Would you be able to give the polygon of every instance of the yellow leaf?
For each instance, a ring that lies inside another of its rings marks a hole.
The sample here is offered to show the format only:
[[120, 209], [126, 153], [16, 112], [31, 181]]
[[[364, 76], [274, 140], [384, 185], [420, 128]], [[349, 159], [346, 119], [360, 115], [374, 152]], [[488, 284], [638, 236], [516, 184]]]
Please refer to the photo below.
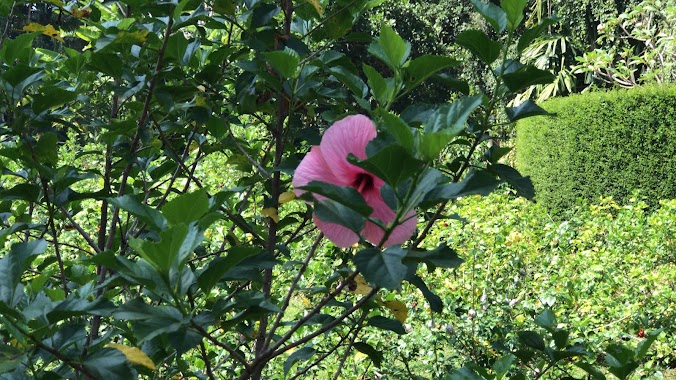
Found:
[[349, 287], [350, 291], [356, 294], [364, 295], [369, 293], [372, 289], [367, 283], [361, 274], [359, 274], [355, 277], [353, 285]]
[[45, 26], [35, 22], [27, 24], [29, 25], [24, 26], [22, 30], [28, 32], [40, 32], [44, 35], [54, 38], [61, 42], [65, 42], [60, 33], [50, 24]]
[[115, 39], [115, 42], [122, 43], [141, 45], [146, 42], [148, 33], [149, 35], [149, 30], [143, 29], [144, 30], [128, 31], [119, 31]]
[[156, 367], [152, 360], [141, 350], [139, 348], [126, 346], [121, 344], [114, 343], [110, 343], [105, 346], [107, 347], [117, 349], [123, 353], [129, 362], [140, 365], [144, 366], [154, 371]]
[[391, 310], [395, 318], [402, 323], [406, 321], [408, 314], [408, 309], [404, 303], [400, 301], [395, 300], [391, 301], [387, 301], [383, 302], [386, 307]]
[[279, 195], [279, 196], [278, 200], [279, 204], [284, 204], [296, 198], [295, 193], [291, 191], [287, 191]]
[[321, 18], [322, 16], [323, 18], [323, 9], [319, 0], [307, 0], [308, 3], [313, 6]]
[[268, 208], [265, 208], [261, 210], [261, 214], [272, 219], [277, 223], [279, 222], [279, 218], [276, 209], [272, 207]]
[[368, 356], [365, 354], [361, 352], [357, 351], [355, 354], [354, 358], [356, 362], [359, 362], [367, 358]]
[[70, 11], [73, 16], [77, 18], [81, 18], [89, 16], [91, 14], [91, 10], [90, 8], [86, 8], [80, 9], [76, 7], [72, 7]]

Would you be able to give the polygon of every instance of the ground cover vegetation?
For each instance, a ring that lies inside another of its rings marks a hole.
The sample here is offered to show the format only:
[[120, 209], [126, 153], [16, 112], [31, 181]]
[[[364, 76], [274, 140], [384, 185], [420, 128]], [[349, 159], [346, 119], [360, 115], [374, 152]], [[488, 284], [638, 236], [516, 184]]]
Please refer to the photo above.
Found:
[[[671, 366], [673, 326], [669, 326], [672, 294], [659, 287], [631, 308], [631, 314], [605, 324], [621, 328], [601, 339], [588, 328], [618, 315], [592, 306], [592, 280], [605, 277], [592, 269], [582, 283], [564, 283], [582, 307], [557, 292], [551, 256], [508, 257], [509, 248], [526, 242], [487, 227], [491, 249], [453, 218], [457, 199], [508, 188], [512, 197], [533, 198], [532, 183], [500, 160], [509, 151], [493, 141], [509, 123], [546, 112], [529, 99], [504, 108], [529, 86], [550, 84], [555, 75], [521, 61], [523, 52], [556, 21], [546, 17], [530, 23], [526, 0], [505, 0], [499, 5], [472, 0], [474, 27], [457, 30], [457, 57], [444, 52], [412, 56], [413, 45], [385, 22], [372, 34], [350, 32], [363, 15], [384, 2], [375, 0], [301, 1], [218, 0], [213, 2], [136, 0], [98, 3], [53, 1], [36, 3], [18, 1], [0, 6], [4, 21], [0, 51], [1, 130], [0, 239], [0, 379], [240, 378], [244, 379], [372, 377], [423, 378], [631, 377]], [[537, 241], [580, 251], [580, 258], [608, 260], [615, 254], [583, 255], [596, 247], [591, 240], [617, 231], [606, 224], [622, 212], [591, 218], [584, 218]], [[419, 350], [391, 350], [389, 344], [424, 335], [415, 320], [420, 308], [435, 333], [434, 370], [422, 370], [431, 356]], [[490, 288], [491, 269], [504, 266], [510, 277], [515, 269], [523, 282], [538, 281], [544, 289], [537, 301], [512, 289], [498, 276]], [[669, 278], [671, 243], [669, 239], [650, 245], [651, 276]], [[420, 102], [413, 95], [430, 79], [446, 85], [449, 96]], [[519, 201], [491, 197], [485, 205], [469, 207], [478, 212], [493, 210], [503, 221], [511, 218], [499, 203], [529, 208]], [[454, 76], [462, 60], [483, 68], [484, 82]], [[347, 46], [361, 46], [372, 60], [366, 63], [344, 52]], [[670, 226], [673, 205], [664, 202], [660, 222]], [[618, 300], [621, 281], [599, 284]], [[534, 226], [547, 215], [535, 209], [523, 222]], [[503, 309], [508, 306], [525, 308], [515, 323]], [[437, 320], [458, 317], [442, 325], [446, 339], [436, 333]], [[636, 204], [628, 214], [639, 217], [644, 207]], [[548, 225], [531, 233], [552, 232]], [[469, 296], [453, 292], [470, 287]], [[600, 210], [617, 207], [609, 201]], [[638, 274], [627, 285], [643, 280]]]

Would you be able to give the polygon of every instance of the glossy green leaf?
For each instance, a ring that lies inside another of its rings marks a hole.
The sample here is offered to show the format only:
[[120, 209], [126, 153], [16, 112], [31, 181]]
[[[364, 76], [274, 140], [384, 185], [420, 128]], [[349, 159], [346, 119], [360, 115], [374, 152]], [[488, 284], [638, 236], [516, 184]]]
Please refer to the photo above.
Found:
[[375, 365], [376, 367], [380, 367], [384, 356], [382, 352], [379, 351], [369, 344], [364, 342], [355, 342], [353, 346], [358, 351], [362, 353], [367, 355]]
[[507, 25], [510, 31], [514, 31], [519, 25], [522, 21], [524, 16], [523, 15], [525, 7], [528, 3], [528, 0], [501, 0], [501, 7], [505, 11], [507, 18]]
[[596, 380], [606, 380], [606, 378], [602, 371], [592, 365], [588, 363], [578, 361], [574, 363], [576, 366], [583, 370], [593, 378]]
[[443, 302], [441, 298], [430, 290], [425, 283], [419, 276], [413, 275], [409, 275], [406, 280], [420, 290], [426, 300], [430, 306], [430, 309], [434, 312], [439, 313], [443, 313]]
[[392, 69], [399, 69], [406, 61], [410, 53], [411, 47], [409, 42], [405, 41], [390, 27], [383, 22], [379, 37], [374, 40], [369, 46], [368, 51], [385, 63]]
[[35, 156], [39, 163], [43, 164], [52, 165], [56, 165], [58, 162], [58, 137], [53, 133], [46, 133], [39, 137], [36, 147], [35, 145]]
[[409, 179], [423, 168], [424, 163], [411, 156], [405, 148], [397, 144], [392, 144], [378, 151], [373, 155], [364, 160], [360, 161], [353, 156], [348, 157], [348, 161], [355, 165], [364, 169], [385, 181], [392, 186], [395, 187], [403, 181]]
[[16, 61], [25, 64], [29, 63], [33, 55], [35, 54], [32, 48], [32, 44], [35, 39], [41, 33], [26, 33], [17, 36], [13, 39], [5, 39], [4, 48], [0, 52], [0, 60], [1, 60], [9, 65], [13, 65]]
[[549, 113], [545, 110], [539, 106], [532, 100], [528, 99], [517, 107], [507, 107], [505, 110], [507, 115], [510, 122], [514, 122], [520, 119], [540, 115], [549, 115]]
[[150, 263], [161, 273], [166, 275], [172, 272], [177, 273], [179, 269], [185, 262], [202, 240], [202, 236], [199, 232], [197, 226], [190, 226], [183, 224], [179, 224], [170, 227], [160, 232], [160, 241], [156, 242], [133, 238], [129, 239], [129, 245], [142, 257]]
[[16, 290], [21, 278], [36, 257], [47, 249], [47, 242], [44, 240], [34, 240], [23, 243], [16, 243], [12, 245], [10, 249], [0, 260], [0, 301], [13, 308], [16, 304], [20, 295]]
[[556, 319], [554, 313], [550, 309], [546, 309], [535, 318], [535, 323], [539, 326], [551, 331], [556, 327]]
[[338, 224], [347, 228], [359, 234], [363, 230], [365, 223], [365, 218], [353, 209], [331, 199], [327, 199], [316, 203], [314, 211], [316, 217], [323, 221]]
[[390, 112], [380, 109], [375, 111], [375, 114], [378, 118], [379, 123], [378, 124], [381, 128], [385, 130], [394, 137], [395, 141], [404, 148], [410, 154], [412, 154], [414, 145], [414, 138], [413, 131], [410, 126], [398, 116]]
[[294, 351], [285, 361], [283, 367], [284, 373], [284, 377], [286, 377], [293, 366], [293, 365], [302, 360], [307, 360], [311, 358], [315, 355], [316, 351], [313, 347], [303, 347]]
[[208, 294], [209, 292], [223, 276], [227, 272], [245, 259], [261, 253], [263, 248], [250, 246], [234, 246], [229, 249], [226, 256], [217, 258], [209, 262], [208, 266], [199, 276], [197, 281], [202, 291]]
[[490, 194], [501, 182], [491, 173], [484, 170], [478, 170], [474, 171], [470, 171], [462, 181], [455, 183], [441, 184], [427, 194], [422, 206], [428, 205], [432, 205], [439, 202], [459, 197], [477, 194], [486, 195]]
[[340, 186], [324, 182], [313, 181], [300, 189], [313, 193], [321, 195], [355, 211], [364, 216], [369, 216], [373, 210], [366, 202], [360, 193], [354, 187]]
[[518, 40], [517, 47], [518, 52], [521, 53], [536, 39], [541, 36], [544, 31], [550, 26], [559, 22], [559, 18], [555, 17], [544, 17], [539, 24], [533, 27], [526, 29]]
[[375, 99], [380, 105], [385, 106], [391, 98], [394, 92], [393, 83], [391, 78], [387, 80], [371, 66], [364, 64], [362, 67], [364, 72], [367, 77], [367, 82]]
[[140, 202], [135, 195], [128, 194], [121, 197], [115, 198], [109, 198], [108, 202], [112, 205], [126, 211], [135, 216], [152, 228], [159, 231], [164, 230], [167, 225], [167, 220], [158, 210], [145, 204]]
[[470, 95], [470, 88], [468, 82], [464, 80], [458, 79], [449, 75], [445, 73], [439, 73], [434, 76], [434, 79], [452, 90], [460, 93], [464, 95]]
[[441, 243], [437, 248], [427, 251], [413, 251], [409, 252], [404, 260], [406, 262], [410, 261], [423, 263], [427, 264], [431, 272], [437, 267], [450, 269], [457, 268], [465, 261], [458, 256], [456, 251], [449, 247], [445, 243]]
[[649, 349], [654, 342], [657, 338], [665, 329], [659, 329], [653, 331], [647, 332], [644, 339], [637, 345], [635, 352], [635, 356], [636, 360], [642, 360], [646, 355]]
[[478, 30], [466, 30], [459, 34], [456, 39], [456, 43], [461, 46], [466, 48], [479, 58], [483, 62], [489, 65], [495, 61], [500, 56], [502, 45], [498, 42], [491, 39], [483, 32]]
[[503, 9], [492, 3], [479, 0], [469, 0], [475, 8], [481, 15], [493, 28], [496, 32], [501, 33], [504, 31], [507, 26], [507, 15]]
[[382, 316], [375, 316], [367, 319], [367, 325], [375, 327], [380, 329], [392, 331], [400, 335], [406, 334], [406, 331], [402, 323], [394, 319], [387, 318]]
[[433, 55], [424, 55], [410, 61], [404, 68], [404, 72], [406, 89], [410, 91], [412, 89], [441, 70], [459, 65], [460, 62], [449, 57]]
[[368, 248], [361, 250], [354, 256], [353, 260], [357, 268], [368, 282], [376, 286], [389, 289], [400, 289], [402, 280], [406, 277], [407, 268], [402, 261], [406, 255], [406, 250], [396, 246], [382, 250], [372, 248]]
[[517, 170], [509, 166], [502, 164], [495, 164], [490, 167], [491, 170], [496, 172], [499, 178], [503, 181], [508, 183], [517, 193], [520, 196], [530, 200], [535, 198], [535, 188], [530, 178], [522, 176]]
[[445, 380], [486, 380], [482, 376], [478, 375], [475, 371], [466, 367], [461, 368], [453, 370], [450, 374], [446, 376]]
[[367, 95], [368, 88], [361, 78], [359, 76], [342, 66], [335, 66], [330, 68], [331, 75], [333, 75], [349, 88], [357, 98], [363, 98]]
[[136, 378], [127, 362], [126, 356], [120, 350], [109, 348], [104, 348], [99, 350], [98, 350], [84, 360], [83, 365], [84, 367], [99, 379], [114, 380], [126, 380]]
[[420, 136], [418, 142], [420, 153], [427, 160], [434, 160], [446, 145], [465, 128], [465, 124], [470, 114], [482, 104], [482, 96], [472, 96], [470, 97], [464, 97], [459, 100], [441, 107], [429, 115], [425, 122], [424, 132]]
[[492, 367], [496, 374], [496, 380], [502, 379], [509, 371], [517, 358], [511, 354], [506, 354], [497, 360], [493, 363]]
[[527, 88], [533, 85], [546, 84], [553, 82], [555, 77], [551, 72], [539, 69], [531, 65], [527, 65], [517, 71], [503, 75], [502, 78], [505, 84], [511, 92], [517, 92]]
[[198, 220], [208, 212], [210, 207], [210, 201], [206, 189], [201, 189], [191, 193], [186, 193], [179, 195], [171, 200], [162, 207], [161, 213], [169, 224], [170, 225], [183, 224], [188, 224]]
[[263, 53], [264, 56], [269, 64], [285, 79], [289, 79], [296, 78], [299, 71], [300, 57], [297, 52], [287, 47], [283, 50]]
[[534, 331], [522, 331], [518, 333], [519, 339], [522, 343], [529, 347], [533, 348], [537, 350], [544, 351], [545, 349], [545, 344], [543, 339], [541, 335]]

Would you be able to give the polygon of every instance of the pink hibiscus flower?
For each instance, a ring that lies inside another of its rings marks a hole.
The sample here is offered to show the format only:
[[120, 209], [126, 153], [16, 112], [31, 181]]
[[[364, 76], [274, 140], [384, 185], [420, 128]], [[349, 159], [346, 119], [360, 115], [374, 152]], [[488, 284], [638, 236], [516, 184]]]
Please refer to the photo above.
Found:
[[[370, 119], [363, 115], [352, 115], [339, 120], [325, 131], [319, 146], [313, 146], [296, 169], [292, 183], [298, 196], [305, 192], [297, 188], [307, 185], [314, 180], [341, 186], [349, 186], [354, 188], [362, 195], [366, 202], [373, 210], [370, 218], [376, 218], [386, 224], [391, 224], [397, 215], [382, 199], [380, 191], [384, 181], [367, 171], [348, 162], [347, 158], [350, 153], [362, 160], [366, 158], [366, 145], [377, 136], [376, 128]], [[340, 225], [321, 220], [314, 214], [313, 218], [315, 225], [338, 247], [349, 247], [359, 241], [359, 236], [353, 231]], [[414, 211], [410, 211], [404, 218], [404, 222], [396, 227], [385, 242], [384, 246], [404, 243], [413, 235], [417, 222]], [[361, 235], [371, 243], [379, 244], [384, 236], [384, 231], [374, 223], [367, 221]], [[320, 200], [325, 197], [315, 195]]]

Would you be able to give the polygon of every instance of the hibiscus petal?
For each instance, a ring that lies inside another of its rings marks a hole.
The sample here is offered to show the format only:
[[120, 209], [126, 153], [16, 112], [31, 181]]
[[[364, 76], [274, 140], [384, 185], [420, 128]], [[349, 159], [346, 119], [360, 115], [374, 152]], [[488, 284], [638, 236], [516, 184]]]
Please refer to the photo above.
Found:
[[340, 225], [333, 223], [323, 221], [313, 214], [313, 220], [315, 224], [325, 236], [337, 246], [341, 248], [346, 248], [353, 245], [359, 241], [359, 237], [356, 233], [349, 229]]
[[352, 154], [361, 159], [366, 159], [366, 147], [368, 143], [376, 137], [377, 133], [375, 126], [369, 118], [363, 115], [350, 115], [336, 122], [325, 131], [320, 144], [322, 155], [333, 173], [336, 177], [341, 179], [349, 185], [354, 178], [359, 174], [365, 171], [349, 163], [347, 160], [348, 155]]
[[337, 184], [342, 181], [335, 177], [335, 176], [324, 159], [321, 150], [319, 146], [313, 146], [310, 151], [305, 156], [296, 169], [292, 180], [292, 184], [294, 187], [294, 193], [299, 196], [306, 192], [297, 188], [304, 186], [313, 181], [319, 181]]
[[[385, 247], [397, 244], [402, 244], [412, 236], [415, 231], [417, 223], [415, 212], [411, 211], [405, 215], [404, 222], [396, 227], [389, 236], [384, 245]], [[395, 212], [389, 208], [378, 192], [372, 192], [366, 195], [366, 201], [373, 209], [372, 218], [376, 218], [387, 224], [391, 223], [396, 216]], [[380, 227], [373, 223], [367, 221], [363, 233], [364, 238], [374, 244], [379, 244], [384, 235], [384, 231]]]

